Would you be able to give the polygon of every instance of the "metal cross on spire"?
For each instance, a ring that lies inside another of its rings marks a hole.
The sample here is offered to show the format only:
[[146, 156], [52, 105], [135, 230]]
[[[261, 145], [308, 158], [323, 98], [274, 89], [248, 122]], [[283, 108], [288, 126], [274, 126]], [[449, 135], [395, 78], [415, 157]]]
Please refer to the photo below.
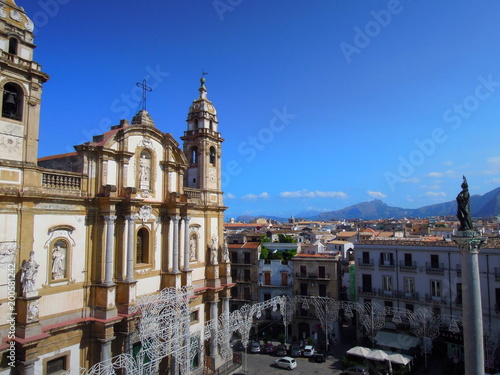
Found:
[[147, 93], [148, 91], [150, 92], [152, 91], [152, 87], [147, 86], [146, 79], [143, 79], [142, 83], [136, 83], [137, 86], [141, 88], [142, 88], [143, 94], [142, 92], [142, 97], [141, 101], [142, 105], [142, 110], [146, 110], [147, 97]]

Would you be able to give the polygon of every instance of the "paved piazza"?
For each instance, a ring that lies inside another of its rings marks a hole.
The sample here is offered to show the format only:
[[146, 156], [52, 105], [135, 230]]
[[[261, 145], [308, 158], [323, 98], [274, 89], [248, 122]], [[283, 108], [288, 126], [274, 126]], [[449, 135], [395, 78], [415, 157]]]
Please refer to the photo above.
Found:
[[321, 375], [325, 374], [332, 375], [336, 375], [341, 373], [338, 366], [339, 364], [337, 359], [330, 356], [325, 363], [317, 363], [309, 361], [307, 358], [295, 358], [297, 363], [297, 367], [291, 371], [285, 370], [287, 369], [276, 368], [272, 365], [278, 357], [271, 356], [267, 354], [247, 354], [247, 372], [243, 372], [243, 367], [233, 372], [236, 373], [244, 373], [250, 375], [256, 375], [279, 374], [285, 375], [289, 373], [296, 375], [302, 374], [303, 375], [310, 375], [314, 374]]

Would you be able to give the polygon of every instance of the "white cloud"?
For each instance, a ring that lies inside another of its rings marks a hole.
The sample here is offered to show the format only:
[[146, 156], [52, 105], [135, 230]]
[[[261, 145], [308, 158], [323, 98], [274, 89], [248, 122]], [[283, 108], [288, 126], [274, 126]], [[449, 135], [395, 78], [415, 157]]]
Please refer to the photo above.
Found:
[[487, 159], [488, 162], [495, 165], [500, 166], [500, 156], [495, 156], [497, 157], [491, 157]]
[[229, 193], [227, 193], [226, 195], [225, 193], [225, 198], [230, 199], [234, 199], [236, 198], [233, 194]]
[[283, 198], [346, 198], [347, 194], [343, 192], [327, 191], [316, 191], [300, 190], [302, 191], [288, 192], [283, 192], [279, 195]]
[[415, 177], [412, 178], [404, 179], [401, 180], [402, 183], [420, 183], [420, 179]]
[[371, 191], [367, 191], [367, 192], [371, 197], [376, 198], [386, 198], [387, 196], [381, 192]]
[[264, 192], [258, 195], [252, 194], [248, 194], [242, 197], [244, 199], [250, 200], [261, 199], [265, 199], [270, 198], [270, 195], [266, 192]]
[[444, 164], [443, 165], [449, 166], [453, 165], [453, 162], [451, 161], [446, 161], [442, 163]]
[[429, 191], [424, 194], [424, 196], [433, 197], [445, 197], [448, 195], [444, 192], [437, 192]]
[[452, 170], [448, 170], [444, 172], [431, 172], [426, 176], [434, 178], [448, 177], [452, 177], [456, 175], [456, 173]]

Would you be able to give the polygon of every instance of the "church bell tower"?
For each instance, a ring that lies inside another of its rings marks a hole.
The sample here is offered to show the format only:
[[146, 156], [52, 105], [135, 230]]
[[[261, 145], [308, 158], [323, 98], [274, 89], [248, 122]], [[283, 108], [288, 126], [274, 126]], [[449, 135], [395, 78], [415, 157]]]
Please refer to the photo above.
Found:
[[14, 0], [0, 0], [0, 87], [1, 91], [0, 126], [0, 159], [24, 165], [36, 165], [38, 156], [38, 140], [42, 84], [48, 80], [48, 75], [42, 72], [40, 65], [33, 60], [34, 40], [34, 24], [27, 16], [23, 8], [18, 6]]
[[204, 190], [221, 191], [221, 145], [223, 141], [218, 130], [218, 122], [216, 110], [211, 102], [207, 97], [207, 91], [205, 85], [205, 78], [200, 78], [201, 85], [199, 89], [200, 94], [198, 99], [194, 100], [189, 109], [187, 120], [188, 129], [181, 138], [184, 142], [183, 150], [188, 161], [189, 167], [185, 176], [185, 186], [189, 188], [194, 188]]

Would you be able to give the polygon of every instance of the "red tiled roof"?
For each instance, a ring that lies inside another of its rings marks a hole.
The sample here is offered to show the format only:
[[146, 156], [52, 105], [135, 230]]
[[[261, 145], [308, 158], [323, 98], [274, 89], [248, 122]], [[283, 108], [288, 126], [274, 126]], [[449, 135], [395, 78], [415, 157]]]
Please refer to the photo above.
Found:
[[77, 152], [72, 152], [70, 153], [60, 154], [47, 156], [39, 158], [38, 157], [38, 161], [44, 161], [49, 160], [62, 158], [72, 156], [76, 156], [77, 154]]
[[228, 248], [237, 249], [241, 249], [239, 248], [246, 249], [256, 249], [261, 245], [260, 242], [247, 242], [243, 244], [228, 244]]

